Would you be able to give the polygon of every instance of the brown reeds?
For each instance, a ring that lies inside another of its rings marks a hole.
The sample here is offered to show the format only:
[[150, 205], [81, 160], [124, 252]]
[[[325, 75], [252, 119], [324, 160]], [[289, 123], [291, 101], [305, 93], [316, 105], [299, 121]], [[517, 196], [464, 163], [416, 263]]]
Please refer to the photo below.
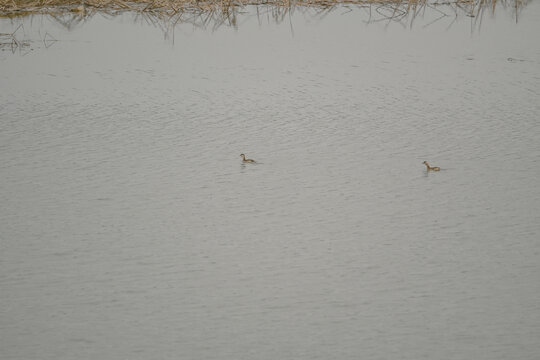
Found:
[[[496, 5], [515, 8], [516, 18], [518, 10], [531, 0], [129, 0], [0, 0], [0, 17], [16, 17], [34, 14], [45, 14], [51, 16], [69, 29], [87, 18], [97, 13], [114, 16], [126, 12], [133, 12], [147, 21], [162, 26], [173, 26], [179, 23], [192, 23], [193, 25], [206, 27], [211, 24], [214, 28], [224, 24], [237, 26], [237, 18], [246, 5], [257, 5], [257, 12], [264, 11], [278, 22], [282, 21], [289, 14], [296, 9], [314, 9], [318, 16], [323, 16], [337, 7], [352, 6], [366, 8], [369, 14], [370, 22], [381, 21], [395, 21], [405, 24], [404, 18], [410, 19], [410, 23], [428, 7], [440, 12], [441, 17], [457, 15], [458, 11], [472, 17], [480, 17], [485, 12], [494, 11]], [[6, 34], [2, 34], [4, 43], [14, 40]]]
[[[218, 9], [223, 12], [229, 11], [231, 8], [248, 5], [268, 5], [276, 7], [289, 8], [296, 6], [305, 6], [323, 8], [327, 8], [342, 4], [356, 5], [363, 6], [377, 4], [384, 8], [393, 10], [393, 16], [400, 16], [411, 11], [416, 11], [426, 5], [434, 6], [447, 5], [465, 8], [473, 15], [477, 12], [488, 7], [493, 7], [499, 2], [507, 2], [503, 0], [454, 0], [450, 1], [440, 0], [132, 0], [128, 1], [122, 0], [0, 0], [0, 16], [14, 16], [31, 13], [42, 13], [52, 11], [61, 11], [79, 13], [91, 12], [95, 10], [119, 11], [128, 10], [140, 12], [151, 11], [165, 11], [171, 13], [176, 13], [189, 10], [214, 11]], [[529, 0], [514, 0], [516, 7]]]

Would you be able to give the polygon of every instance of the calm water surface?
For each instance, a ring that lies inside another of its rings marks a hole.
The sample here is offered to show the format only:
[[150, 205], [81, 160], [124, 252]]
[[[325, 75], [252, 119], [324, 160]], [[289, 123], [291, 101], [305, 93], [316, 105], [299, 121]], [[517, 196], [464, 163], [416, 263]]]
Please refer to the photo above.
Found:
[[[449, 18], [427, 25], [439, 15], [429, 11], [412, 27], [392, 22], [365, 23], [366, 11], [333, 11], [321, 20], [298, 11], [279, 24], [256, 18], [253, 10], [240, 18], [239, 29], [223, 26], [213, 31], [180, 24], [165, 40], [162, 29], [127, 15], [110, 19], [98, 15], [69, 31], [51, 19], [0, 20], [0, 32], [12, 32], [21, 22], [32, 47], [20, 52], [0, 51], [0, 359], [311, 359], [538, 359], [540, 355], [540, 54], [540, 2], [532, 2], [522, 12], [517, 23], [509, 8], [485, 15], [479, 28], [470, 17]], [[443, 169], [437, 173], [426, 173], [424, 159]], [[240, 152], [259, 162], [242, 166]], [[46, 47], [43, 37], [59, 40]]]

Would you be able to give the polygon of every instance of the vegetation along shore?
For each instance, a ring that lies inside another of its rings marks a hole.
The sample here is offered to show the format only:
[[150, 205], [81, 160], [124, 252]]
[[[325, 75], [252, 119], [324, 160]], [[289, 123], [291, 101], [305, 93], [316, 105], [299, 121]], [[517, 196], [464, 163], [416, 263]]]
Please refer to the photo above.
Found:
[[0, 17], [14, 17], [40, 13], [49, 14], [74, 13], [83, 16], [99, 12], [108, 12], [131, 11], [146, 13], [151, 12], [158, 12], [172, 16], [180, 13], [191, 12], [218, 12], [226, 14], [235, 9], [248, 5], [255, 5], [270, 6], [276, 8], [311, 7], [326, 9], [339, 5], [369, 7], [375, 6], [375, 10], [383, 8], [385, 12], [390, 11], [389, 16], [403, 16], [403, 14], [416, 13], [426, 7], [444, 7], [453, 9], [457, 12], [466, 12], [470, 17], [475, 17], [485, 10], [492, 10], [497, 6], [513, 7], [517, 10], [531, 0], [393, 0], [253, 0], [134, 0], [130, 1], [118, 0], [0, 0]]

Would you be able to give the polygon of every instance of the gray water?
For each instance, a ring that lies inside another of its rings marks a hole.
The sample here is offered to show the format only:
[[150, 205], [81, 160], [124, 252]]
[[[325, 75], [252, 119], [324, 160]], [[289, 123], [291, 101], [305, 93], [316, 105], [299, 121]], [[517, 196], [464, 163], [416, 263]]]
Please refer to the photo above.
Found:
[[[239, 27], [198, 28], [179, 23], [172, 33], [128, 15], [108, 19], [97, 15], [69, 31], [48, 17], [0, 21], [0, 32], [11, 32], [22, 22], [30, 45], [22, 51], [0, 51], [0, 359], [7, 359], [464, 359], [538, 359], [540, 355], [540, 45], [540, 2], [529, 3], [517, 19], [508, 8], [479, 19], [447, 17], [430, 25], [438, 13], [429, 11], [412, 26], [393, 22], [365, 23], [365, 10], [334, 11], [321, 18], [297, 11], [279, 24], [254, 15], [254, 9], [239, 18]], [[258, 161], [254, 164], [241, 164], [240, 152]], [[426, 173], [424, 159], [443, 170]]]

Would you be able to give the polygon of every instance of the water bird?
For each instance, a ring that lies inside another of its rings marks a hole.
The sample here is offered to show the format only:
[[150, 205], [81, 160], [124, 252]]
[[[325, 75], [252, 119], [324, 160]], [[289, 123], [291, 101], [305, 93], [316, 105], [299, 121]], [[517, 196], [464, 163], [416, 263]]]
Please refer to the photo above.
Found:
[[255, 163], [255, 161], [251, 159], [247, 159], [245, 158], [245, 154], [240, 154], [240, 155], [242, 158], [242, 162], [245, 163]]
[[440, 167], [431, 167], [427, 161], [424, 161], [423, 164], [426, 165], [427, 169], [427, 171], [440, 171]]

